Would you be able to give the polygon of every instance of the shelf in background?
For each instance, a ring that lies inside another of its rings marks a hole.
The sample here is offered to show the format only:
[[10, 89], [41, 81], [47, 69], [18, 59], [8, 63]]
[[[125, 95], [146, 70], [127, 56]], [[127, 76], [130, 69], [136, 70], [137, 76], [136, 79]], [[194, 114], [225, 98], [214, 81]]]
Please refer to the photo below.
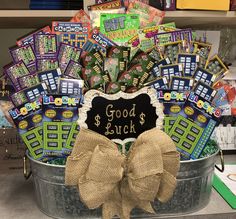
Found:
[[166, 16], [164, 22], [175, 21], [178, 28], [179, 27], [192, 27], [196, 26], [198, 27], [205, 26], [209, 27], [217, 25], [228, 26], [235, 26], [236, 28], [236, 11], [230, 11], [226, 12], [222, 11], [189, 11], [185, 10], [187, 11], [178, 11], [166, 12]]
[[[76, 12], [76, 10], [0, 10], [0, 28], [38, 28], [51, 23], [51, 21], [56, 20], [69, 20]], [[166, 16], [164, 20], [165, 23], [171, 21], [175, 21], [178, 27], [190, 27], [199, 26], [204, 25], [202, 26], [221, 25], [225, 25], [236, 26], [236, 12], [232, 11], [227, 12], [215, 11], [169, 11], [171, 12], [166, 12]]]

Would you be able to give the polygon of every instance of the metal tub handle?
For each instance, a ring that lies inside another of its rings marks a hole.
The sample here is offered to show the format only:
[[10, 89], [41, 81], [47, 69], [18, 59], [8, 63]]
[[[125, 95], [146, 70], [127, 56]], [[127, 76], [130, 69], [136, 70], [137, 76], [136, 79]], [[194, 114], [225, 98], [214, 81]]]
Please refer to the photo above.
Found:
[[28, 159], [26, 155], [23, 157], [23, 173], [26, 180], [29, 179], [32, 173], [31, 168], [29, 171], [28, 168], [27, 161]]
[[216, 165], [215, 166], [216, 169], [221, 172], [224, 172], [225, 166], [224, 161], [224, 157], [222, 149], [219, 150], [221, 164], [221, 168]]

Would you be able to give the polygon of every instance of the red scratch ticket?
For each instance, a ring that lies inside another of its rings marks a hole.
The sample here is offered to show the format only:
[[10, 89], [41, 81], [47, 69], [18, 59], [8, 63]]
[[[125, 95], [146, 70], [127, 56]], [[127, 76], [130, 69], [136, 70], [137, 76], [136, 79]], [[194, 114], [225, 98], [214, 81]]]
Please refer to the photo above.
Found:
[[52, 33], [57, 34], [59, 42], [65, 43], [72, 46], [80, 48], [82, 48], [82, 47], [86, 41], [87, 41], [90, 30], [90, 23], [86, 23], [68, 22], [59, 22], [53, 21], [52, 24]]
[[51, 32], [51, 30], [49, 26], [47, 26], [34, 32], [22, 38], [21, 38], [16, 42], [18, 46], [24, 46], [30, 44], [34, 50], [34, 35], [37, 34], [50, 34]]
[[78, 11], [75, 15], [70, 21], [71, 22], [78, 22], [85, 23], [89, 23], [91, 22], [90, 18], [87, 13], [83, 10], [82, 9]]

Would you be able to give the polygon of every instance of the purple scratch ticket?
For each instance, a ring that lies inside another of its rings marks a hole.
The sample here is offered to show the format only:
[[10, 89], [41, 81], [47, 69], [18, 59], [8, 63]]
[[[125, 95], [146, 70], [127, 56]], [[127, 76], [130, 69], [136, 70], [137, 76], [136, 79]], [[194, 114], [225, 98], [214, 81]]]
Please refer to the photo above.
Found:
[[17, 79], [19, 84], [20, 84], [21, 89], [25, 89], [36, 85], [40, 83], [37, 73], [33, 73], [35, 74], [30, 74], [20, 77]]
[[28, 75], [30, 73], [26, 66], [25, 65], [23, 61], [21, 61], [17, 63], [16, 64], [12, 63], [4, 67], [4, 71], [7, 77], [9, 78], [13, 85], [16, 90], [17, 91], [21, 90], [21, 88], [19, 83], [16, 79], [22, 76]]
[[70, 60], [72, 60], [76, 62], [78, 62], [80, 58], [81, 53], [81, 49], [75, 47], [62, 43], [61, 43], [58, 54], [59, 67], [61, 68], [63, 74]]
[[10, 53], [12, 57], [14, 62], [16, 63], [20, 61], [23, 61], [27, 67], [30, 72], [31, 73], [36, 71], [36, 58], [32, 48], [31, 45], [27, 45], [25, 46], [19, 47], [15, 47], [10, 49]]
[[162, 47], [164, 44], [177, 41], [183, 41], [183, 48], [182, 48], [185, 53], [186, 51], [186, 50], [190, 48], [190, 44], [193, 39], [192, 34], [192, 30], [190, 29], [184, 29], [182, 30], [178, 30], [164, 33], [160, 33], [154, 36], [154, 41], [156, 46], [157, 45], [158, 47]]
[[25, 37], [22, 38], [17, 41], [17, 45], [20, 46], [22, 46], [31, 45], [34, 50], [34, 34], [50, 34], [51, 32], [51, 30], [49, 26], [47, 26], [39, 30], [37, 30], [37, 31], [30, 34]]
[[10, 96], [10, 98], [14, 106], [16, 106], [16, 107], [21, 105], [27, 102], [28, 100], [24, 92], [23, 91], [19, 91], [15, 93]]
[[56, 35], [54, 34], [35, 34], [34, 37], [35, 46], [34, 48], [36, 57], [39, 58], [56, 58], [57, 54], [57, 42]]
[[45, 71], [58, 68], [59, 66], [58, 60], [54, 58], [44, 58], [42, 59], [37, 59], [36, 63], [37, 71]]

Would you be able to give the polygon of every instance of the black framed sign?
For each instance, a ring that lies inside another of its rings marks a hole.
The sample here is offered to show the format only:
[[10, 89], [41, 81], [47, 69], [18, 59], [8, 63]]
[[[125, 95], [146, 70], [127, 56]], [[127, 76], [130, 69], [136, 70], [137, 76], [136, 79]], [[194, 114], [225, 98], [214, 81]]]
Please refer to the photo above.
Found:
[[162, 128], [164, 115], [163, 112], [163, 105], [158, 101], [155, 89], [146, 87], [134, 93], [130, 94], [122, 92], [116, 93], [118, 94], [108, 95], [96, 90], [91, 90], [86, 93], [84, 97], [84, 103], [83, 107], [79, 109], [79, 117], [78, 124], [82, 127], [87, 128], [105, 136], [106, 137], [115, 142], [123, 145], [128, 142], [133, 141], [142, 133], [145, 131], [155, 127]]

